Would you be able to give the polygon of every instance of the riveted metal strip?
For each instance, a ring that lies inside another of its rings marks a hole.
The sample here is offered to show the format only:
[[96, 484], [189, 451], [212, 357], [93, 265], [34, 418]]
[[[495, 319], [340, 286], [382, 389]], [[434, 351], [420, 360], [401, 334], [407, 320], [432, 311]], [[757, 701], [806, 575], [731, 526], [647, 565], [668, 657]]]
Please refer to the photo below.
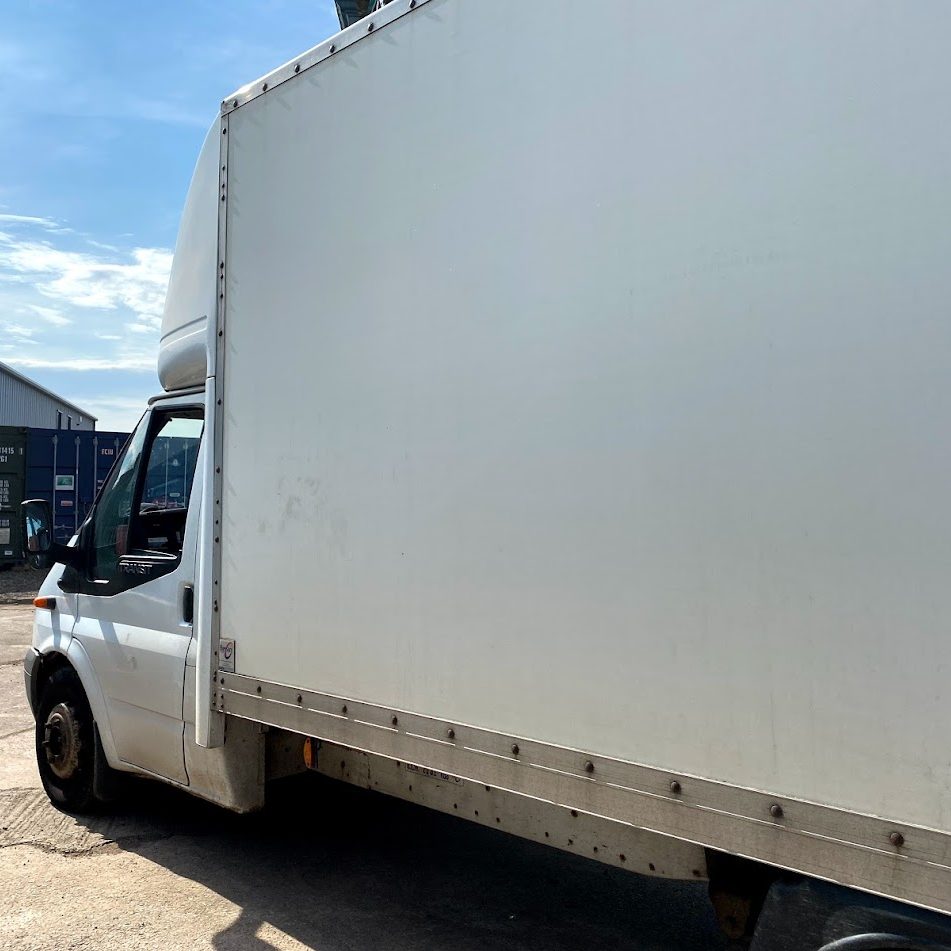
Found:
[[419, 9], [433, 0], [393, 0], [389, 4], [279, 67], [257, 80], [239, 89], [222, 102], [221, 113], [225, 115], [272, 90], [283, 83], [295, 78], [311, 68], [332, 58], [402, 17]]
[[[209, 671], [214, 671], [219, 667], [218, 647], [222, 632], [220, 627], [222, 514], [224, 413], [223, 400], [225, 381], [227, 278], [227, 236], [230, 160], [231, 152], [228, 115], [222, 115], [219, 119], [220, 128], [218, 226], [217, 289], [215, 330], [214, 365], [209, 368], [208, 392], [214, 399], [214, 422], [211, 435], [214, 455], [213, 498], [202, 503], [211, 506], [212, 564], [210, 642], [204, 649], [210, 660]], [[224, 742], [224, 729], [223, 716], [213, 717], [206, 738], [209, 746], [218, 746]], [[211, 706], [216, 707], [220, 699], [213, 675], [210, 691]], [[200, 664], [199, 675], [204, 672]]]
[[223, 478], [222, 474], [224, 427], [223, 401], [225, 389], [227, 289], [227, 227], [229, 212], [229, 186], [230, 158], [229, 117], [223, 114], [220, 119], [221, 140], [219, 172], [218, 260], [215, 365], [213, 369], [216, 385], [215, 428], [215, 447], [214, 510], [213, 629], [215, 657], [217, 661], [217, 640], [221, 635], [220, 624], [221, 536], [221, 523]]
[[941, 911], [951, 912], [951, 837], [939, 831], [889, 822], [883, 819], [695, 777], [408, 712], [219, 671], [218, 697], [220, 711], [386, 757], [405, 761], [665, 835]]
[[318, 752], [314, 771], [358, 786], [387, 794], [572, 853], [589, 857], [606, 864], [658, 877], [698, 880], [706, 877], [706, 854], [700, 846], [658, 835], [632, 826], [539, 800], [527, 800], [516, 793], [379, 756], [324, 742]]

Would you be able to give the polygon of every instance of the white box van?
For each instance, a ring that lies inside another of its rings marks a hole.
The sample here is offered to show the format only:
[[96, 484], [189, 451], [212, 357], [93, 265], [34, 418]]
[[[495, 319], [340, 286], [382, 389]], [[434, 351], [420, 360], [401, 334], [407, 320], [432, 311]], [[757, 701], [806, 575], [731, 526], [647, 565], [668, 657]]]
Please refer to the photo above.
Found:
[[396, 0], [225, 100], [202, 149], [182, 217], [158, 355], [162, 383], [71, 548], [50, 545], [43, 506], [26, 505], [33, 560], [56, 565], [43, 587], [26, 673], [37, 722], [40, 771], [51, 797], [67, 809], [89, 808], [115, 769], [154, 776], [240, 812], [262, 806], [267, 775], [311, 768], [645, 874], [710, 879], [724, 927], [748, 935], [762, 905], [773, 918], [819, 879], [842, 886], [829, 901], [882, 910], [878, 931], [943, 940], [951, 901], [951, 772], [947, 738], [951, 700], [951, 439], [951, 123], [945, 121], [951, 6], [942, 2], [606, 2], [593, 22], [577, 3], [514, 4], [498, 0]]

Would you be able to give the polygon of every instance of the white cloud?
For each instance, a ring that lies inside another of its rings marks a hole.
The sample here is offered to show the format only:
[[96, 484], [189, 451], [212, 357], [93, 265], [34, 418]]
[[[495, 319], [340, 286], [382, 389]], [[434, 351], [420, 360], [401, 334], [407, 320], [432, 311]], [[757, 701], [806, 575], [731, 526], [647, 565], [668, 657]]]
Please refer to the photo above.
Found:
[[95, 242], [80, 233], [64, 231], [53, 219], [3, 212], [6, 228], [0, 228], [0, 352], [4, 361], [28, 371], [73, 371], [83, 375], [105, 374], [111, 371], [130, 371], [137, 374], [155, 371], [159, 330], [173, 252], [163, 248], [135, 247], [125, 250]]
[[13, 323], [8, 323], [4, 322], [0, 327], [4, 333], [20, 338], [32, 338], [34, 334], [34, 329]]
[[29, 309], [42, 320], [54, 326], [63, 327], [73, 322], [66, 317], [58, 310], [40, 305], [34, 304], [29, 304]]
[[141, 322], [155, 329], [159, 328], [173, 252], [165, 249], [134, 248], [126, 261], [115, 261], [85, 251], [63, 250], [46, 241], [19, 238], [0, 231], [0, 280], [9, 279], [19, 282], [26, 278], [44, 296], [78, 307], [108, 310], [124, 307], [134, 312]]
[[64, 230], [60, 224], [54, 220], [46, 217], [20, 215], [8, 213], [0, 213], [0, 222], [10, 224], [33, 225], [39, 226], [51, 230]]
[[5, 362], [11, 365], [28, 369], [47, 369], [81, 371], [104, 371], [120, 369], [129, 370], [154, 370], [156, 361], [155, 355], [150, 353], [137, 356], [129, 355], [119, 363], [114, 359], [106, 358], [78, 357], [57, 359], [53, 358], [35, 358], [23, 355], [5, 358]]

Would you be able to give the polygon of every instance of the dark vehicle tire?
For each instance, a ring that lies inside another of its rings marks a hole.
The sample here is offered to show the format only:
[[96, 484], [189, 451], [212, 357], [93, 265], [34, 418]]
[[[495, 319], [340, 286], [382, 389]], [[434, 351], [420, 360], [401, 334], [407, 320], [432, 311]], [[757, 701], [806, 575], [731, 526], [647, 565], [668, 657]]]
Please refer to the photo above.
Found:
[[98, 738], [90, 706], [77, 674], [70, 667], [62, 667], [53, 672], [41, 691], [36, 718], [36, 752], [38, 768], [43, 786], [52, 803], [61, 810], [72, 813], [94, 813], [100, 804], [95, 789]]

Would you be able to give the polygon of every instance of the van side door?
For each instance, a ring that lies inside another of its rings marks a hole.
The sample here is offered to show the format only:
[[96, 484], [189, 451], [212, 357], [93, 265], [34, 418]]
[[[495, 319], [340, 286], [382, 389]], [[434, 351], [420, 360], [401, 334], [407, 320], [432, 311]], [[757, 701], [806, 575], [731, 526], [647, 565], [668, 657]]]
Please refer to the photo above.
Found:
[[120, 760], [180, 783], [187, 783], [183, 742], [183, 695], [185, 660], [192, 634], [192, 609], [200, 502], [200, 485], [194, 486], [203, 429], [203, 404], [176, 402], [172, 405], [161, 403], [146, 413], [110, 474], [89, 521], [83, 527], [80, 543], [86, 553], [84, 570], [64, 574], [64, 585], [77, 592], [77, 614], [73, 632], [93, 663], [105, 700], [111, 733]]

